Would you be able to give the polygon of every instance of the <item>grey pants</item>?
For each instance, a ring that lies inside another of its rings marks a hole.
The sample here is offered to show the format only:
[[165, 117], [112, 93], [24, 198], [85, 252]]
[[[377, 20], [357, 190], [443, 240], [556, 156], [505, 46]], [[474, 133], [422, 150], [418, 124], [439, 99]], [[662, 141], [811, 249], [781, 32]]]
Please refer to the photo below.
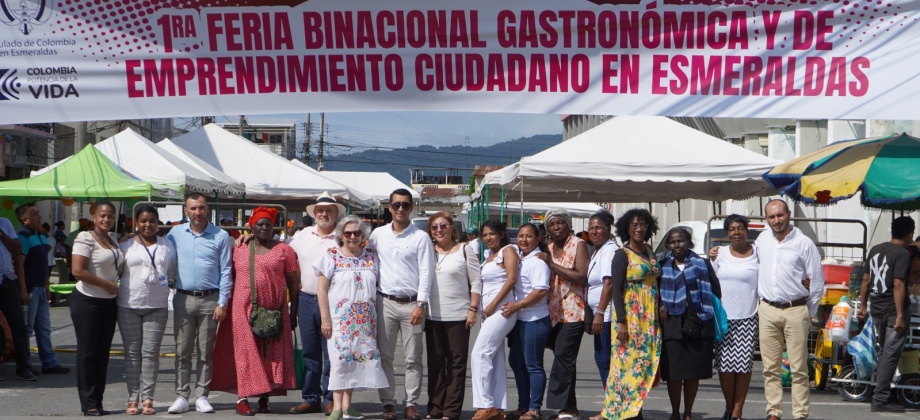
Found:
[[873, 404], [883, 404], [887, 402], [890, 396], [892, 379], [898, 366], [899, 360], [906, 341], [907, 332], [910, 327], [910, 322], [906, 321], [905, 328], [900, 334], [896, 333], [894, 328], [896, 319], [896, 315], [889, 317], [873, 317], [873, 323], [876, 329], [879, 346], [879, 350], [877, 364], [877, 384], [874, 392], [873, 399]]
[[174, 325], [176, 345], [176, 394], [189, 400], [192, 359], [192, 351], [197, 342], [197, 356], [196, 371], [197, 381], [196, 392], [199, 397], [207, 397], [212, 376], [214, 344], [218, 321], [213, 319], [214, 310], [218, 307], [219, 292], [203, 297], [196, 297], [177, 293], [174, 298]]
[[167, 322], [168, 314], [168, 308], [136, 309], [118, 306], [118, 316], [117, 320], [125, 351], [125, 374], [129, 402], [145, 401], [154, 399], [155, 390], [159, 367], [159, 354]]

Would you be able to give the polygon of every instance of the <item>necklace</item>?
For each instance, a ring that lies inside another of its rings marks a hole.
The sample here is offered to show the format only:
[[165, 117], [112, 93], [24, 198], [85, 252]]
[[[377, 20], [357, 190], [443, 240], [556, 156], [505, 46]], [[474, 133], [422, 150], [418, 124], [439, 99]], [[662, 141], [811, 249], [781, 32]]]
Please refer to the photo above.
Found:
[[439, 252], [439, 258], [436, 264], [436, 272], [439, 272], [441, 269], [441, 265], [446, 258], [447, 256], [451, 254], [453, 250], [454, 244], [448, 249], [446, 253], [442, 255]]

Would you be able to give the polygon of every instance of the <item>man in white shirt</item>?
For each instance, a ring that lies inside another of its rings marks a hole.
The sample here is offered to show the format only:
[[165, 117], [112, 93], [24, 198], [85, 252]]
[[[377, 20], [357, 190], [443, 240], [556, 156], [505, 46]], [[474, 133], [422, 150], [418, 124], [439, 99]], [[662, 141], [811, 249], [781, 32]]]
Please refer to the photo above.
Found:
[[397, 335], [401, 333], [406, 361], [405, 384], [406, 399], [405, 418], [409, 420], [421, 420], [416, 407], [421, 390], [423, 342], [423, 326], [431, 284], [434, 280], [435, 255], [430, 235], [409, 223], [413, 207], [411, 193], [405, 189], [396, 189], [390, 196], [390, 211], [393, 217], [392, 223], [376, 229], [369, 238], [368, 247], [377, 251], [380, 263], [380, 278], [378, 284], [377, 315], [377, 340], [383, 369], [390, 387], [380, 389], [378, 393], [382, 404], [384, 420], [395, 420], [396, 388], [393, 364]]
[[345, 213], [345, 207], [337, 202], [330, 193], [324, 192], [313, 205], [307, 206], [307, 213], [315, 220], [314, 224], [299, 231], [294, 235], [290, 245], [297, 254], [300, 268], [301, 282], [298, 322], [300, 329], [304, 366], [304, 373], [302, 393], [303, 402], [288, 411], [292, 414], [317, 413], [322, 410], [328, 415], [333, 409], [332, 392], [328, 390], [330, 367], [325, 338], [321, 332], [321, 317], [316, 294], [318, 279], [312, 265], [324, 255], [328, 249], [336, 247], [335, 230], [339, 217]]
[[810, 319], [817, 313], [818, 305], [824, 289], [824, 280], [820, 254], [815, 244], [798, 229], [790, 225], [790, 211], [786, 203], [778, 198], [768, 202], [765, 207], [766, 219], [772, 230], [762, 232], [756, 241], [759, 256], [758, 291], [761, 301], [758, 309], [760, 349], [763, 363], [764, 386], [767, 403], [767, 420], [779, 420], [782, 415], [782, 401], [783, 391], [781, 381], [782, 354], [784, 343], [787, 349], [792, 379], [792, 399], [793, 419], [807, 419], [809, 408], [809, 383], [807, 362], [808, 356], [807, 340], [810, 327]]

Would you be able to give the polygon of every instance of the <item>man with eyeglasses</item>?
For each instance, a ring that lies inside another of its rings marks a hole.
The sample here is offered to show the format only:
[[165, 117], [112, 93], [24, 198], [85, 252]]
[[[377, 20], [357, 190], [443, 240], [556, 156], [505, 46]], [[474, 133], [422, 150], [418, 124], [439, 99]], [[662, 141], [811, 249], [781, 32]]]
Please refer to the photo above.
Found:
[[430, 286], [434, 279], [435, 256], [430, 235], [409, 223], [413, 207], [411, 193], [405, 189], [397, 189], [391, 193], [389, 209], [393, 217], [392, 222], [375, 230], [369, 238], [368, 246], [377, 251], [380, 263], [380, 278], [378, 283], [377, 316], [377, 340], [383, 369], [388, 381], [389, 386], [378, 391], [383, 408], [383, 420], [396, 420], [396, 387], [393, 363], [397, 336], [401, 333], [406, 362], [405, 383], [405, 419], [410, 420], [421, 420], [416, 406], [421, 390], [424, 317], [427, 309]]

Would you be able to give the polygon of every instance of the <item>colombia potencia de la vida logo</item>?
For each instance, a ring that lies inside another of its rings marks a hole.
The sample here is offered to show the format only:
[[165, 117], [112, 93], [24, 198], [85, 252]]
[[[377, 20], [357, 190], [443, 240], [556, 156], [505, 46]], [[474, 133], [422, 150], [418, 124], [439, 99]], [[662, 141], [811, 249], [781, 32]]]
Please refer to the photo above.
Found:
[[16, 75], [17, 71], [14, 69], [0, 69], [0, 101], [8, 100], [19, 99], [19, 88], [21, 84]]

